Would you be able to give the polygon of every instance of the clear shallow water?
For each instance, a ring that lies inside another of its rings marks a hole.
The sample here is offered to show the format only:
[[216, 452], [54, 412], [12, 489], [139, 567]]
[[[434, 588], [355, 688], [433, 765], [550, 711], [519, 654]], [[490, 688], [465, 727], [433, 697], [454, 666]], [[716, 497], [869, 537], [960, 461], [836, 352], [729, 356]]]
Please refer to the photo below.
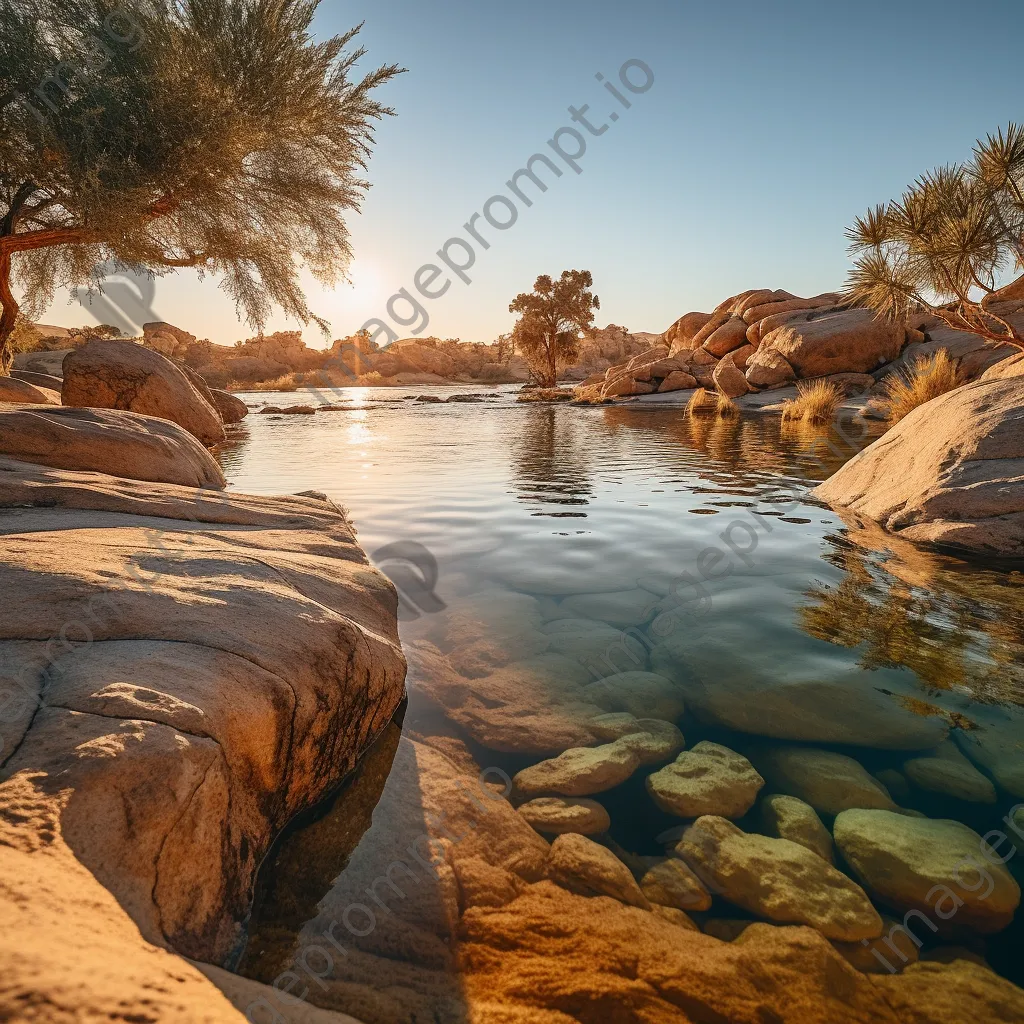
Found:
[[[507, 391], [474, 404], [435, 404], [404, 400], [404, 394], [468, 394], [472, 388], [355, 389], [331, 397], [343, 410], [308, 416], [249, 415], [220, 453], [231, 487], [259, 494], [322, 491], [349, 510], [364, 548], [402, 585], [387, 546], [414, 541], [436, 558], [441, 609], [407, 590], [403, 638], [454, 646], [451, 621], [476, 607], [499, 643], [520, 643], [521, 622], [508, 620], [500, 595], [512, 592], [535, 597], [546, 621], [564, 617], [557, 603], [577, 595], [642, 590], [664, 615], [667, 600], [677, 613], [668, 636], [654, 636], [652, 622], [616, 623], [670, 650], [671, 659], [648, 650], [643, 667], [669, 672], [678, 664], [704, 681], [708, 707], [681, 720], [688, 746], [707, 737], [740, 749], [757, 737], [803, 741], [852, 754], [871, 772], [897, 768], [923, 743], [906, 741], [919, 721], [942, 721], [985, 747], [975, 758], [1000, 781], [996, 804], [978, 804], [916, 787], [896, 800], [931, 817], [959, 819], [984, 834], [1017, 802], [1024, 769], [1024, 577], [926, 553], [844, 522], [808, 494], [853, 452], [835, 437], [752, 415], [736, 421], [686, 420], [680, 410], [516, 405]], [[363, 858], [386, 844], [415, 775], [395, 753], [396, 729], [318, 833], [297, 842], [304, 864], [314, 846], [317, 869], [289, 873], [287, 849], [272, 867], [247, 972], [270, 980]], [[454, 736], [478, 761], [512, 773], [542, 758], [534, 752], [489, 748], [448, 709], [422, 668], [411, 669], [405, 731], [410, 737]], [[658, 835], [674, 822], [651, 805], [639, 777], [599, 797], [611, 814], [610, 842], [633, 854], [659, 853]], [[1020, 982], [1012, 950], [1023, 934], [1017, 924], [996, 938], [959, 937]], [[762, 702], [764, 695], [823, 680], [833, 687], [814, 707]], [[308, 394], [244, 395], [251, 403], [306, 404]], [[885, 707], [878, 721], [855, 721], [865, 695]], [[361, 1015], [334, 991], [320, 1002]], [[461, 1019], [449, 1007], [437, 1019]], [[396, 958], [416, 964], [415, 952]]]

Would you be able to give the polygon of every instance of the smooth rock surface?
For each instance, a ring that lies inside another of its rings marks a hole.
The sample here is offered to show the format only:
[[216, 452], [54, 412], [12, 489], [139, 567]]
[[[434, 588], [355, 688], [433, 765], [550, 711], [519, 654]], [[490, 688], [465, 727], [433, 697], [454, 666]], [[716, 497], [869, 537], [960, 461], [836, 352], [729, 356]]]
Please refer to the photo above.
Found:
[[673, 857], [664, 860], [650, 868], [640, 879], [640, 888], [651, 903], [674, 908], [685, 911], [705, 911], [711, 908], [712, 898], [700, 880], [681, 859]]
[[566, 833], [577, 833], [583, 835], [592, 835], [607, 831], [611, 824], [609, 815], [602, 805], [596, 801], [583, 798], [574, 799], [555, 797], [543, 797], [531, 800], [517, 807], [518, 813], [538, 832], [559, 835]]
[[943, 744], [922, 756], [909, 759], [903, 763], [903, 772], [911, 782], [923, 789], [944, 794], [965, 801], [988, 804], [996, 803], [997, 797], [996, 790], [992, 782], [978, 771], [970, 761], [950, 739]]
[[13, 377], [5, 376], [0, 376], [0, 405], [7, 404], [39, 405], [48, 406], [58, 406], [62, 403], [60, 393]]
[[29, 406], [0, 406], [0, 456], [24, 463], [32, 463], [65, 470], [97, 472], [128, 479], [176, 484], [188, 487], [221, 490], [227, 485], [218, 463], [196, 439], [176, 424], [167, 420], [114, 410]]
[[816, 853], [829, 863], [834, 863], [834, 854], [831, 834], [821, 821], [813, 807], [796, 797], [778, 794], [770, 794], [762, 798], [759, 805], [762, 821], [769, 835], [794, 842]]
[[225, 424], [233, 424], [239, 422], [248, 416], [249, 410], [245, 402], [229, 392], [214, 388], [209, 388], [210, 393], [213, 399], [214, 405]]
[[881, 919], [862, 889], [816, 854], [796, 843], [744, 832], [723, 817], [705, 815], [688, 827], [675, 851], [716, 894], [757, 916], [781, 923], [800, 923], [815, 927], [827, 938], [844, 941], [857, 941], [880, 937], [882, 930]]
[[855, 809], [843, 812], [837, 817], [834, 828], [835, 843], [863, 885], [883, 903], [901, 912], [918, 911], [928, 918], [940, 934], [953, 934], [964, 929], [987, 933], [999, 932], [1009, 924], [1021, 900], [1021, 890], [1008, 869], [996, 862], [1007, 850], [990, 851], [978, 834], [961, 822], [908, 817], [887, 811]]
[[678, 756], [674, 762], [649, 776], [646, 783], [648, 791], [661, 810], [685, 818], [695, 818], [705, 815], [716, 815], [725, 818], [741, 818], [754, 804], [764, 780], [745, 757], [721, 745], [703, 740]]
[[167, 358], [132, 342], [94, 339], [69, 354], [63, 362], [64, 385], [62, 391], [63, 405], [70, 406], [119, 409], [167, 419], [177, 423], [207, 446], [217, 445], [226, 438], [220, 415], [195, 387], [183, 371]]
[[537, 764], [518, 772], [514, 778], [515, 791], [523, 797], [529, 797], [552, 794], [574, 797], [596, 794], [618, 786], [632, 775], [641, 764], [640, 756], [626, 740], [617, 741], [593, 747], [573, 748], [565, 751], [557, 757]]

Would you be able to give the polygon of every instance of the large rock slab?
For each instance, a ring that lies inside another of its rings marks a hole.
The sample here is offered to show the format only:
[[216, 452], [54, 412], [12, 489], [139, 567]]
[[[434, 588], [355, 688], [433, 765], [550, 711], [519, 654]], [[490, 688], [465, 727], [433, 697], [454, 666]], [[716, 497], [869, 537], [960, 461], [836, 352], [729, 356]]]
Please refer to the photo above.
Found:
[[999, 861], [1007, 850], [993, 850], [970, 827], [955, 821], [908, 817], [882, 810], [848, 810], [838, 816], [833, 830], [836, 844], [863, 885], [881, 901], [899, 911], [923, 914], [939, 934], [954, 934], [965, 929], [986, 933], [999, 932], [1011, 922], [1022, 897], [1017, 881]]
[[805, 847], [787, 840], [746, 833], [724, 818], [707, 815], [688, 827], [675, 851], [716, 894], [758, 916], [781, 923], [797, 923], [811, 925], [828, 938], [844, 941], [870, 940], [882, 935], [882, 921], [864, 891], [850, 879]]
[[214, 446], [224, 440], [225, 434], [221, 417], [180, 368], [159, 353], [127, 341], [92, 340], [66, 357], [63, 364], [64, 385], [62, 391], [63, 404], [67, 406], [94, 407], [120, 409], [172, 420], [194, 435], [205, 445]]
[[754, 804], [764, 780], [745, 757], [721, 745], [703, 740], [679, 755], [673, 763], [650, 775], [646, 781], [647, 788], [654, 801], [663, 811], [685, 818], [695, 818], [705, 815], [716, 815], [726, 818], [741, 818]]
[[831, 751], [807, 747], [781, 746], [759, 748], [751, 754], [752, 759], [774, 788], [783, 793], [801, 799], [818, 812], [833, 816], [850, 808], [862, 808], [894, 810], [896, 806], [881, 784], [854, 758]]
[[27, 847], [44, 851], [59, 842], [119, 901], [146, 940], [199, 959], [221, 962], [235, 949], [250, 908], [255, 873], [272, 842], [289, 821], [336, 787], [374, 736], [384, 728], [403, 698], [405, 666], [397, 636], [397, 597], [391, 583], [368, 564], [344, 515], [330, 503], [310, 498], [262, 498], [34, 467], [0, 473], [0, 588], [17, 596], [0, 620], [0, 762], [0, 812]]
[[867, 373], [893, 360], [899, 355], [905, 340], [904, 326], [877, 317], [873, 311], [866, 309], [833, 310], [810, 311], [761, 337], [758, 355], [771, 350], [782, 356], [800, 378], [850, 372]]
[[1024, 557], [1024, 377], [971, 383], [921, 405], [843, 467], [813, 493], [822, 500], [876, 522], [903, 538], [977, 556]]
[[129, 479], [177, 484], [197, 488], [222, 489], [227, 485], [218, 463], [194, 437], [171, 421], [116, 410], [29, 406], [0, 406], [0, 455], [24, 463], [33, 463], [60, 469], [98, 472]]

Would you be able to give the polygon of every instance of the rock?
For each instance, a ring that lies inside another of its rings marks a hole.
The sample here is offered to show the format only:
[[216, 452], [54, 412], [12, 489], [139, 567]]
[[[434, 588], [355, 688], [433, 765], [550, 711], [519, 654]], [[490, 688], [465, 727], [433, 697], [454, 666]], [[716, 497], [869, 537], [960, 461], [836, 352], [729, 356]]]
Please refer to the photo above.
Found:
[[458, 674], [444, 655], [430, 644], [420, 641], [406, 644], [406, 652], [414, 671], [415, 686], [442, 709], [446, 717], [457, 724], [482, 746], [499, 752], [538, 756], [556, 755], [569, 748], [592, 744], [595, 738], [587, 723], [604, 710], [602, 706], [588, 701], [583, 686], [591, 676], [581, 665], [557, 654], [545, 654], [512, 664], [481, 677], [468, 679]]
[[973, 555], [1024, 557], [1024, 480], [1019, 469], [1024, 453], [1024, 378], [968, 384], [921, 405], [843, 467], [813, 493], [822, 500], [872, 520], [904, 538]]
[[634, 635], [637, 631], [623, 632], [611, 626], [587, 619], [569, 618], [556, 620], [543, 625], [541, 631], [550, 637], [550, 650], [575, 660], [596, 678], [634, 670], [645, 670], [647, 666], [647, 651], [644, 643]]
[[172, 420], [194, 435], [208, 447], [224, 441], [225, 435], [220, 415], [200, 394], [181, 370], [165, 357], [131, 342], [94, 339], [69, 354], [63, 362], [64, 383], [62, 394], [64, 405], [120, 409]]
[[751, 322], [747, 331], [747, 341], [756, 349], [760, 344], [761, 339], [775, 329], [799, 318], [804, 311], [797, 310], [774, 314], [755, 322]]
[[741, 371], [745, 371], [749, 360], [753, 355], [756, 350], [755, 346], [750, 344], [746, 344], [728, 355], [732, 361]]
[[1014, 377], [1024, 376], [1024, 351], [999, 361], [985, 370], [980, 379], [984, 381], [997, 380], [1005, 380]]
[[696, 367], [714, 367], [717, 363], [717, 358], [702, 348], [699, 348], [688, 354], [687, 361], [687, 365], [692, 373]]
[[834, 863], [833, 845], [831, 835], [818, 816], [813, 807], [796, 797], [772, 793], [761, 800], [760, 807], [762, 821], [769, 835], [794, 842], [817, 854], [830, 863]]
[[[164, 419], [113, 410], [39, 407], [0, 407], [0, 456], [23, 463], [33, 463], [58, 469], [103, 473], [122, 478], [221, 490], [227, 485], [221, 469], [209, 452], [177, 424]], [[98, 483], [91, 479], [83, 482], [86, 487]]]
[[833, 292], [820, 295], [810, 299], [794, 298], [778, 301], [768, 302], [747, 308], [742, 315], [747, 324], [753, 324], [764, 320], [769, 317], [795, 312], [799, 312], [836, 305], [840, 298], [839, 294]]
[[833, 816], [850, 808], [895, 809], [895, 804], [874, 778], [853, 758], [831, 751], [806, 747], [781, 746], [760, 748], [750, 756], [774, 788], [788, 795], [798, 797], [820, 813]]
[[763, 389], [781, 386], [795, 379], [797, 374], [787, 360], [777, 351], [761, 345], [747, 363], [745, 375], [749, 385], [754, 388]]
[[196, 337], [166, 322], [152, 322], [143, 325], [143, 341], [146, 346], [165, 356], [183, 358], [187, 352], [189, 346], [196, 341]]
[[552, 880], [570, 891], [583, 896], [607, 896], [632, 906], [648, 909], [650, 905], [627, 867], [608, 849], [581, 835], [565, 834], [557, 837], [551, 847], [549, 873]]
[[1000, 710], [991, 714], [978, 723], [978, 728], [970, 730], [955, 730], [952, 735], [960, 750], [977, 765], [984, 769], [1003, 789], [1019, 798], [1024, 798], [1024, 734], [1021, 730], [1023, 717]]
[[[271, 498], [69, 473], [35, 465], [0, 474], [0, 586], [19, 599], [6, 605], [0, 631], [0, 678], [19, 666], [20, 699], [12, 710], [8, 684], [0, 728], [4, 765], [0, 793], [1, 849], [67, 849], [131, 917], [144, 939], [195, 959], [223, 961], [236, 949], [250, 911], [256, 872], [276, 837], [292, 819], [332, 793], [399, 707], [404, 695], [405, 664], [397, 633], [397, 596], [390, 582], [368, 564], [344, 515], [332, 505], [309, 498]], [[92, 896], [73, 912], [91, 915]]]
[[574, 797], [596, 794], [613, 788], [630, 778], [640, 765], [640, 757], [625, 739], [593, 747], [571, 748], [555, 758], [540, 762], [517, 773], [514, 782], [516, 792], [524, 798], [552, 794]]
[[[646, 766], [663, 763], [672, 759], [683, 749], [685, 742], [682, 734], [676, 726], [669, 722], [652, 719], [641, 719], [637, 721], [638, 728], [625, 733], [621, 737], [621, 741], [635, 752], [640, 760], [640, 764]], [[601, 720], [597, 719], [588, 724], [591, 730], [595, 731], [595, 723]]]
[[210, 389], [215, 407], [225, 424], [233, 424], [241, 421], [248, 415], [249, 409], [245, 402], [228, 392], [218, 389]]
[[647, 365], [647, 369], [650, 373], [652, 381], [666, 378], [676, 372], [680, 372], [685, 370], [685, 362], [675, 358], [665, 357]]
[[874, 777], [898, 804], [910, 802], [912, 795], [910, 787], [905, 776], [895, 769], [884, 769], [874, 773]]
[[675, 762], [649, 776], [646, 783], [648, 791], [661, 810], [686, 819], [712, 814], [727, 818], [741, 818], [753, 805], [764, 781], [745, 757], [719, 744], [703, 741], [676, 757]]
[[741, 397], [751, 391], [743, 372], [730, 357], [725, 357], [719, 361], [713, 373], [712, 378], [716, 389], [730, 399]]
[[853, 373], [837, 373], [826, 376], [824, 380], [839, 387], [846, 396], [862, 395], [876, 386], [875, 378], [869, 374]]
[[275, 406], [265, 406], [259, 410], [260, 414], [265, 415], [314, 415], [317, 411], [315, 407], [308, 405], [292, 405], [283, 407]]
[[879, 938], [883, 922], [862, 889], [816, 854], [796, 843], [744, 832], [723, 817], [703, 816], [687, 829], [675, 851], [703, 880], [713, 882], [712, 891], [753, 914], [776, 922], [806, 924], [819, 930], [826, 938], [854, 942]]
[[671, 925], [682, 928], [687, 931], [700, 932], [699, 926], [684, 912], [676, 908], [651, 903], [651, 913]]
[[59, 397], [63, 383], [62, 378], [51, 374], [24, 370], [12, 369], [10, 373], [10, 377], [33, 385], [37, 388], [53, 392]]
[[997, 794], [992, 782], [979, 772], [952, 741], [948, 740], [924, 756], [912, 758], [903, 763], [903, 772], [912, 782], [923, 789], [944, 794], [965, 801], [990, 804], [996, 802]]
[[640, 888], [650, 903], [686, 911], [705, 911], [710, 909], [712, 904], [711, 896], [698, 878], [683, 861], [677, 858], [668, 858], [656, 864], [647, 871], [640, 880]]
[[672, 680], [664, 676], [644, 671], [636, 671], [609, 675], [586, 686], [583, 692], [586, 700], [610, 712], [624, 712], [639, 717], [647, 715], [666, 721], [675, 721], [682, 717], [685, 710], [685, 704], [680, 686]]
[[703, 343], [703, 348], [716, 358], [720, 358], [746, 344], [746, 338], [747, 324], [739, 317], [733, 317], [713, 332]]
[[650, 394], [654, 392], [655, 388], [652, 384], [639, 380], [631, 374], [625, 374], [606, 384], [601, 393], [603, 398], [624, 397], [639, 395]]
[[901, 912], [916, 911], [925, 916], [939, 934], [953, 934], [965, 928], [984, 933], [999, 932], [1010, 923], [1021, 900], [1020, 887], [1003, 864], [993, 862], [1006, 854], [998, 850], [993, 857], [980, 835], [957, 821], [912, 818], [888, 811], [853, 809], [839, 814], [834, 825], [834, 840], [858, 879], [877, 899]]
[[712, 319], [712, 314], [697, 312], [692, 312], [686, 314], [674, 323], [663, 335], [664, 342], [669, 348], [670, 354], [673, 355], [677, 352], [690, 350], [696, 347], [692, 342], [695, 337], [708, 323]]
[[758, 354], [768, 350], [781, 354], [800, 378], [823, 376], [838, 373], [868, 373], [898, 357], [905, 339], [903, 326], [879, 318], [870, 309], [812, 311], [762, 336]]
[[61, 405], [60, 393], [27, 382], [13, 377], [0, 376], [0, 404], [43, 405]]
[[690, 374], [684, 371], [674, 371], [667, 376], [662, 382], [658, 388], [658, 393], [667, 393], [694, 389], [698, 386], [696, 378]]
[[710, 918], [703, 922], [703, 932], [723, 942], [734, 942], [749, 928], [756, 923], [752, 920], [720, 918]]
[[611, 824], [609, 815], [602, 805], [591, 799], [572, 799], [556, 797], [544, 797], [531, 800], [519, 806], [518, 813], [538, 832], [560, 835], [567, 833], [590, 835], [607, 831]]
[[572, 617], [580, 619], [594, 619], [615, 627], [624, 628], [643, 625], [653, 617], [658, 600], [651, 593], [641, 588], [614, 593], [585, 594], [569, 596], [562, 603], [562, 608]]
[[833, 947], [857, 970], [867, 974], [895, 974], [919, 960], [919, 948], [925, 936], [918, 937], [901, 923], [882, 914], [883, 933], [880, 938], [867, 942], [833, 942]]

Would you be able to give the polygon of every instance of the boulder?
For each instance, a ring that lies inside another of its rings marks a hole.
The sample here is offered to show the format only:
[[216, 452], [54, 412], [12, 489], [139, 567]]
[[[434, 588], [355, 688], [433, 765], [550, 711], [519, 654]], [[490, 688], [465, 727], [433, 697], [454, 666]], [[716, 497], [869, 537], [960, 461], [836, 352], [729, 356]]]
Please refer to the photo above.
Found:
[[239, 422], [248, 415], [249, 409], [245, 402], [228, 392], [219, 389], [211, 388], [210, 392], [214, 401], [214, 405], [225, 424], [233, 424]]
[[1003, 359], [986, 369], [981, 376], [981, 381], [1004, 380], [1014, 377], [1024, 376], [1024, 352]]
[[45, 373], [25, 370], [11, 369], [10, 377], [33, 385], [38, 388], [54, 392], [59, 396], [64, 382], [61, 377]]
[[588, 619], [568, 618], [550, 622], [542, 626], [542, 632], [548, 635], [550, 644], [549, 650], [574, 660], [597, 678], [633, 670], [643, 670], [647, 668], [647, 651], [644, 643], [634, 635], [636, 630], [625, 632], [603, 623]]
[[196, 341], [196, 337], [166, 322], [151, 322], [143, 325], [143, 343], [148, 347], [165, 356], [183, 358], [187, 351], [189, 346]]
[[588, 835], [606, 832], [610, 827], [610, 817], [602, 805], [596, 801], [584, 798], [574, 799], [555, 797], [543, 797], [531, 800], [518, 807], [518, 813], [538, 832], [559, 835], [569, 833]]
[[59, 392], [35, 385], [23, 380], [14, 377], [0, 376], [0, 404], [45, 405], [61, 405], [61, 397]]
[[703, 348], [699, 348], [687, 354], [687, 366], [692, 374], [697, 367], [714, 367], [718, 361], [717, 358]]
[[692, 818], [712, 814], [727, 818], [741, 818], [753, 805], [765, 781], [745, 757], [721, 745], [703, 740], [676, 758], [675, 762], [649, 776], [646, 783], [648, 791], [661, 810], [685, 818]]
[[850, 808], [863, 808], [895, 810], [896, 805], [874, 777], [855, 759], [829, 750], [792, 746], [761, 747], [751, 753], [752, 760], [775, 789], [787, 795], [798, 797], [820, 813], [832, 816]]
[[700, 880], [681, 859], [673, 857], [660, 861], [653, 866], [640, 878], [640, 888], [650, 903], [686, 911], [706, 911], [712, 907], [712, 897]]
[[612, 626], [623, 628], [642, 626], [653, 618], [658, 599], [649, 592], [641, 588], [614, 593], [583, 594], [568, 596], [562, 603], [562, 608], [573, 618], [598, 620]]
[[586, 700], [610, 712], [625, 712], [640, 718], [649, 716], [668, 721], [678, 720], [684, 714], [685, 702], [679, 684], [663, 675], [644, 671], [631, 671], [608, 675], [587, 685], [582, 692]]
[[720, 358], [732, 351], [744, 346], [747, 342], [746, 338], [747, 324], [738, 316], [732, 318], [716, 329], [703, 343], [703, 348], [716, 358]]
[[613, 742], [593, 747], [570, 748], [555, 758], [540, 762], [517, 773], [513, 779], [516, 793], [527, 799], [540, 795], [587, 796], [614, 788], [629, 779], [641, 764], [641, 758], [624, 738]]
[[557, 837], [550, 848], [549, 875], [553, 881], [572, 892], [584, 896], [608, 896], [628, 905], [649, 909], [649, 903], [627, 867], [608, 849], [579, 834], [564, 834]]
[[1019, 469], [1024, 458], [1024, 377], [971, 383], [921, 405], [817, 488], [814, 495], [834, 506], [879, 523], [884, 528], [907, 539], [976, 556], [1024, 557], [1024, 477]]
[[1018, 798], [1024, 798], [1024, 733], [1022, 727], [1024, 716], [999, 709], [984, 716], [975, 730], [956, 730], [952, 735], [959, 748], [970, 760], [983, 769], [1005, 790]]
[[602, 390], [602, 398], [625, 397], [639, 395], [650, 394], [655, 391], [655, 386], [637, 378], [632, 371], [627, 371], [627, 373], [607, 383]]
[[63, 401], [66, 406], [113, 408], [168, 419], [177, 423], [209, 447], [224, 441], [225, 435], [220, 414], [203, 397], [182, 370], [163, 356], [134, 343], [123, 341], [92, 340], [65, 358], [63, 365], [64, 378]]
[[741, 371], [745, 371], [750, 358], [751, 358], [756, 350], [755, 346], [748, 343], [730, 353], [729, 358]]
[[893, 360], [900, 354], [905, 338], [903, 325], [878, 318], [872, 310], [859, 309], [813, 311], [762, 336], [758, 352], [772, 351], [782, 356], [800, 378], [850, 372], [868, 373]]
[[854, 967], [862, 973], [891, 975], [903, 970], [905, 966], [918, 962], [920, 946], [924, 936], [919, 937], [909, 928], [894, 919], [882, 914], [883, 933], [880, 938], [867, 942], [832, 942], [833, 947]]
[[781, 300], [772, 301], [749, 307], [745, 309], [742, 315], [747, 324], [753, 324], [777, 315], [810, 310], [825, 307], [834, 306], [840, 299], [839, 293], [825, 293], [806, 300], [797, 297]]
[[761, 345], [747, 363], [745, 378], [753, 388], [763, 389], [781, 386], [792, 381], [797, 377], [793, 368], [781, 353], [773, 349], [767, 348]]
[[658, 388], [658, 393], [666, 393], [678, 391], [695, 389], [698, 385], [695, 377], [684, 371], [675, 371], [666, 376]]
[[831, 835], [818, 816], [813, 807], [796, 797], [779, 794], [771, 794], [762, 798], [759, 806], [762, 822], [767, 834], [794, 842], [817, 854], [830, 863], [835, 862]]
[[598, 717], [588, 722], [588, 728], [601, 739], [620, 739], [638, 755], [641, 765], [661, 764], [672, 759], [683, 749], [685, 742], [681, 731], [670, 722], [654, 719], [635, 719], [632, 715], [617, 713]]
[[720, 360], [713, 372], [712, 378], [715, 388], [722, 394], [731, 399], [741, 397], [749, 392], [750, 388], [743, 372], [730, 357], [726, 356]]
[[952, 741], [947, 740], [944, 744], [921, 756], [906, 760], [903, 764], [903, 772], [911, 782], [923, 789], [971, 802], [991, 804], [997, 801], [996, 789], [991, 781], [979, 772]]
[[[5, 680], [0, 728], [2, 849], [32, 850], [39, 862], [65, 848], [131, 917], [145, 941], [203, 961], [223, 962], [237, 949], [249, 916], [256, 873], [272, 843], [291, 820], [334, 792], [403, 701], [405, 668], [397, 632], [397, 596], [390, 582], [368, 564], [342, 511], [318, 499], [258, 497], [25, 466], [0, 474], [0, 587], [19, 598], [7, 604], [0, 626], [0, 679]], [[87, 890], [63, 912], [100, 922], [94, 896]]]
[[0, 406], [0, 454], [7, 459], [65, 470], [94, 472], [134, 480], [169, 483], [195, 488], [224, 489], [226, 483], [220, 467], [208, 451], [178, 425], [170, 421], [116, 410], [29, 406]]
[[805, 847], [787, 840], [745, 833], [723, 817], [703, 816], [687, 828], [675, 851], [716, 894], [755, 915], [775, 922], [805, 924], [818, 929], [826, 938], [850, 942], [879, 938], [882, 932], [882, 921], [864, 891], [850, 879]]
[[834, 841], [858, 879], [880, 901], [902, 913], [916, 912], [931, 922], [931, 933], [954, 934], [966, 929], [988, 934], [1000, 931], [1011, 922], [1021, 899], [1020, 887], [1001, 861], [1006, 850], [992, 850], [978, 834], [961, 822], [910, 817], [883, 810], [852, 809], [839, 814], [834, 825]]
[[663, 335], [664, 342], [669, 348], [670, 354], [674, 355], [680, 351], [687, 351], [694, 348], [693, 339], [711, 320], [712, 314], [697, 312], [692, 312], [686, 314], [674, 323]]

